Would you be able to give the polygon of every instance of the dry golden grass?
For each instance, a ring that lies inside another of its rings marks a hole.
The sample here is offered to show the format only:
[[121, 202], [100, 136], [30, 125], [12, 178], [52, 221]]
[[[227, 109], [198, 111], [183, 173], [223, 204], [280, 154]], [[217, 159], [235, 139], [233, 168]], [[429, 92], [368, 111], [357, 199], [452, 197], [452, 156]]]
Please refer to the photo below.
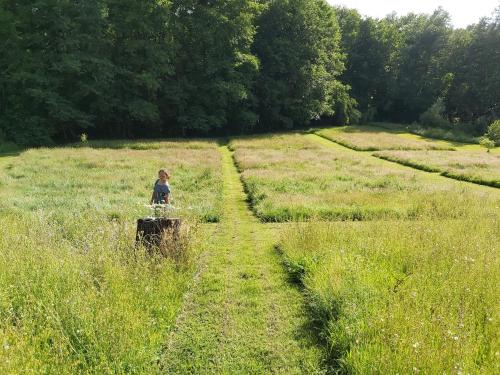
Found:
[[371, 126], [348, 126], [343, 127], [324, 129], [317, 132], [317, 134], [342, 145], [360, 151], [395, 150], [454, 150], [453, 145], [449, 142], [425, 139], [425, 138], [413, 135], [409, 137], [404, 132], [379, 128]]
[[439, 151], [426, 152], [398, 151], [387, 151], [373, 154], [384, 159], [397, 162], [401, 164], [432, 172], [438, 172], [445, 176], [453, 178], [496, 187], [500, 187], [500, 154], [496, 154], [476, 151], [461, 151], [457, 152]]

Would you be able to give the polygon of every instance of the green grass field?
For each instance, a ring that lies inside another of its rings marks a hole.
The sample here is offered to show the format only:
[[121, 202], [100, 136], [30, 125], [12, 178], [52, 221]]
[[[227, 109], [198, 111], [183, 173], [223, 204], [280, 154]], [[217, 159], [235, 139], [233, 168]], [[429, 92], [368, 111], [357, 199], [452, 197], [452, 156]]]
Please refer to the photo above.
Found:
[[[498, 255], [500, 231], [498, 208], [479, 208], [470, 206], [470, 217], [460, 220], [347, 223], [318, 223], [296, 224], [283, 231], [280, 249], [290, 274], [304, 286], [307, 303], [321, 336], [328, 347], [332, 367], [340, 373], [354, 374], [421, 373], [430, 374], [455, 373], [475, 373], [494, 374], [500, 370], [498, 358], [499, 344], [499, 300], [500, 264]], [[482, 210], [489, 213], [488, 219], [475, 214]]]
[[[24, 150], [0, 156], [0, 374], [40, 373], [81, 374], [248, 374], [497, 373], [499, 345], [499, 284], [500, 190], [447, 178], [350, 149], [313, 134], [288, 133], [231, 139], [228, 145], [214, 140], [126, 141], [94, 141], [84, 145]], [[134, 246], [136, 218], [151, 214], [145, 209], [159, 167], [170, 169], [174, 206], [186, 209], [174, 212], [184, 218], [182, 237], [183, 258], [156, 257]], [[468, 172], [496, 171], [497, 154], [474, 151], [464, 144], [455, 151], [424, 150], [384, 152], [436, 158], [451, 165], [462, 163]], [[398, 133], [396, 139], [414, 139], [414, 135]]]
[[192, 255], [179, 265], [167, 260], [153, 259], [142, 250], [132, 248], [135, 234], [132, 222], [110, 222], [100, 215], [58, 219], [53, 213], [1, 214], [0, 221], [2, 232], [0, 240], [0, 374], [55, 373], [65, 374], [84, 373], [152, 373], [156, 368], [155, 360], [160, 355], [168, 333], [173, 327], [195, 268], [195, 260], [198, 248], [193, 242], [189, 248]]
[[92, 142], [86, 147], [45, 148], [28, 150], [15, 157], [0, 158], [0, 212], [53, 211], [63, 216], [88, 212], [93, 215], [100, 214], [111, 219], [128, 219], [147, 214], [144, 204], [149, 202], [153, 185], [157, 177], [157, 170], [164, 167], [172, 171], [171, 185], [173, 190], [172, 199], [173, 205], [184, 210], [183, 214], [189, 214], [209, 222], [219, 221], [220, 215], [221, 184], [220, 159], [216, 142], [203, 141], [137, 142]]
[[230, 147], [235, 150], [234, 158], [239, 168], [255, 214], [264, 221], [279, 222], [294, 220], [307, 220], [316, 218], [330, 220], [370, 220], [374, 219], [436, 217], [434, 218], [459, 217], [464, 215], [463, 205], [474, 203], [479, 204], [488, 204], [489, 200], [486, 196], [464, 185], [441, 179], [437, 179], [426, 173], [398, 166], [336, 145], [313, 135], [294, 134], [288, 135], [253, 137], [232, 141]]
[[500, 154], [474, 151], [449, 152], [447, 151], [430, 152], [400, 151], [386, 151], [374, 153], [377, 157], [431, 172], [438, 172], [445, 176], [453, 178], [496, 187], [500, 187]]

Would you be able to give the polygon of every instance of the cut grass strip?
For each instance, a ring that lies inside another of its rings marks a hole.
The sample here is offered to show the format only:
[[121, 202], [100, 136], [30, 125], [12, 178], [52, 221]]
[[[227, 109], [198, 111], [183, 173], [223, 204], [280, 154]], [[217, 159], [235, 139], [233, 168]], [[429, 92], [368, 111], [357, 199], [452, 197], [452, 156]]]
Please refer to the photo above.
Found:
[[217, 231], [212, 239], [205, 267], [171, 339], [161, 361], [163, 372], [175, 374], [254, 374], [277, 373], [299, 374], [308, 373], [314, 374], [323, 372], [322, 365], [323, 352], [310, 339], [310, 335], [305, 327], [308, 322], [302, 305], [303, 301], [301, 293], [287, 283], [287, 277], [272, 246], [277, 232], [276, 227], [260, 224], [248, 209], [245, 196], [229, 151], [226, 147], [221, 147], [224, 182], [223, 215]]
[[483, 152], [468, 152], [464, 151], [454, 152], [396, 152], [380, 152], [374, 153], [374, 156], [404, 165], [430, 172], [438, 172], [443, 176], [455, 179], [493, 187], [500, 187], [500, 155]]

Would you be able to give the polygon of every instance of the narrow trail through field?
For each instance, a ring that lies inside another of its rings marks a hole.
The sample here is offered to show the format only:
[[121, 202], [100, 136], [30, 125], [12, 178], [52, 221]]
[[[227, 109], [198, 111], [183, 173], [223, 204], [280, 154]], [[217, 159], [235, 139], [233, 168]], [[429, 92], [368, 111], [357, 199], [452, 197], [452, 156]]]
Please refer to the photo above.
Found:
[[185, 304], [184, 310], [171, 336], [161, 361], [162, 372], [172, 374], [253, 374], [274, 373], [301, 374], [322, 373], [323, 348], [314, 342], [303, 305], [303, 297], [299, 290], [288, 283], [286, 274], [272, 245], [276, 240], [278, 225], [261, 224], [252, 214], [247, 205], [245, 194], [230, 151], [226, 146], [220, 146], [223, 163], [224, 189], [223, 216], [213, 238], [207, 240], [210, 247], [203, 269]]

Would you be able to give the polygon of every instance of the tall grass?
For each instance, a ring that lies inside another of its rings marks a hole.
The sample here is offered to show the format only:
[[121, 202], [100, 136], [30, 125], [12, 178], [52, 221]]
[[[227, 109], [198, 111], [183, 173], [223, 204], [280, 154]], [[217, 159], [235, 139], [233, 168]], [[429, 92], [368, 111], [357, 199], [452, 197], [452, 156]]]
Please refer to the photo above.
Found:
[[349, 126], [347, 127], [340, 127], [320, 130], [316, 132], [319, 135], [347, 147], [360, 151], [397, 150], [456, 150], [449, 143], [430, 140], [413, 136], [411, 137], [405, 136], [394, 130], [386, 130], [371, 126]]
[[438, 172], [445, 176], [457, 179], [495, 187], [500, 187], [500, 154], [495, 154], [483, 152], [468, 152], [464, 151], [456, 152], [422, 152], [400, 151], [386, 151], [373, 154], [381, 158], [419, 169], [426, 170], [432, 172]]
[[[419, 218], [424, 216], [437, 218], [458, 217], [466, 214], [465, 206], [469, 204], [489, 204], [490, 200], [484, 193], [465, 188], [457, 183], [382, 161], [367, 155], [340, 147], [325, 147], [304, 135], [296, 134], [239, 139], [232, 142], [231, 147], [235, 150], [234, 158], [241, 172], [241, 176], [255, 214], [264, 221], [308, 220], [317, 217], [328, 220], [365, 220], [399, 218]], [[495, 195], [491, 199], [498, 201], [499, 196]], [[462, 206], [456, 203], [463, 202]]]
[[109, 374], [132, 373], [154, 373], [157, 369], [157, 362], [181, 305], [182, 299], [193, 272], [192, 258], [181, 263], [175, 263], [167, 259], [153, 258], [142, 249], [134, 249], [135, 223], [110, 222], [100, 215], [82, 217], [76, 213], [61, 220], [55, 214], [33, 213], [0, 215], [1, 234], [0, 239], [0, 374], [41, 373], [59, 373], [64, 374], [87, 373]]
[[500, 277], [499, 245], [500, 231], [498, 207], [481, 208], [470, 206], [470, 217], [462, 220], [348, 223], [324, 223], [312, 222], [293, 225], [284, 231], [279, 247], [290, 274], [303, 285], [311, 315], [318, 329], [318, 333], [329, 349], [331, 372], [359, 374], [409, 374], [478, 373], [491, 374], [499, 372], [500, 297], [499, 293]]
[[126, 143], [125, 142], [92, 142], [86, 147], [43, 148], [28, 150], [16, 157], [0, 158], [0, 212], [14, 212], [35, 211], [39, 209], [51, 210], [63, 215], [67, 212], [77, 211], [82, 213], [87, 212], [93, 215], [97, 213], [115, 220], [128, 220], [149, 214], [143, 206], [149, 202], [158, 169], [164, 167], [171, 172], [172, 201], [174, 206], [183, 209], [182, 214], [196, 217], [208, 222], [218, 221], [221, 213], [220, 200], [222, 192], [221, 171], [221, 162], [216, 143], [207, 141], [149, 142]]
[[468, 133], [461, 129], [446, 128], [433, 128], [427, 127], [417, 124], [401, 124], [382, 122], [377, 122], [370, 125], [372, 125], [392, 130], [405, 131], [424, 137], [463, 143], [479, 143], [479, 137], [476, 137]]

